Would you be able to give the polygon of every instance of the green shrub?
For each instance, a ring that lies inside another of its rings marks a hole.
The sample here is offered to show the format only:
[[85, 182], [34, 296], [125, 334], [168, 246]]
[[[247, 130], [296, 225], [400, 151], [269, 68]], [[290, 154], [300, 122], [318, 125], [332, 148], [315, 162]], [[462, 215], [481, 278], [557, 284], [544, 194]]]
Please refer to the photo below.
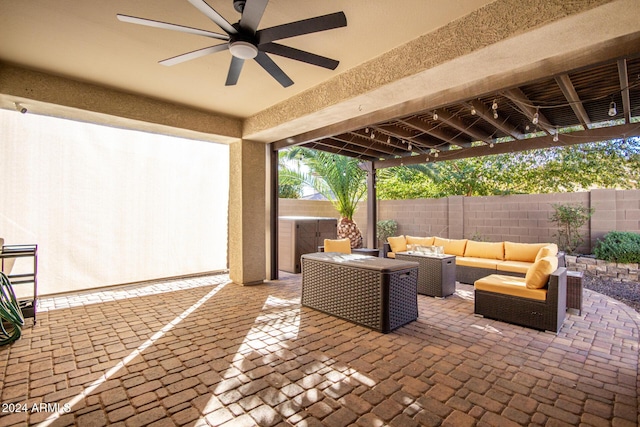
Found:
[[397, 232], [398, 226], [397, 222], [394, 220], [382, 220], [377, 222], [377, 237], [379, 241], [386, 242], [388, 237], [395, 236]]
[[584, 238], [579, 229], [587, 222], [594, 212], [594, 208], [589, 208], [579, 204], [551, 204], [555, 211], [549, 220], [557, 225], [557, 232], [552, 236], [556, 237], [559, 249], [569, 254], [574, 254], [577, 248], [584, 242]]
[[640, 234], [631, 232], [622, 232], [615, 231], [607, 233], [603, 240], [599, 240], [595, 246], [594, 253], [597, 258], [611, 262], [626, 263], [640, 263]]

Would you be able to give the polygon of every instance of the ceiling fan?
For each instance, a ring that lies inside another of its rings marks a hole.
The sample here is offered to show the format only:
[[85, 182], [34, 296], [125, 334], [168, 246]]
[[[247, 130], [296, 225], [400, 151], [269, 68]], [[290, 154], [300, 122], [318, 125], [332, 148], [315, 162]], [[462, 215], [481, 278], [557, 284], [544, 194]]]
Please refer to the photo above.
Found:
[[222, 40], [226, 42], [190, 52], [160, 61], [162, 65], [170, 66], [227, 49], [231, 52], [232, 58], [225, 85], [236, 85], [245, 60], [253, 59], [285, 88], [294, 83], [289, 77], [266, 53], [273, 54], [333, 70], [338, 66], [339, 61], [280, 44], [275, 41], [302, 35], [347, 26], [346, 16], [343, 11], [258, 30], [257, 29], [269, 0], [233, 0], [234, 9], [240, 13], [241, 17], [238, 23], [231, 24], [203, 0], [187, 0], [195, 7], [210, 19], [227, 34], [222, 34], [196, 28], [120, 14], [116, 18], [124, 22], [177, 31]]

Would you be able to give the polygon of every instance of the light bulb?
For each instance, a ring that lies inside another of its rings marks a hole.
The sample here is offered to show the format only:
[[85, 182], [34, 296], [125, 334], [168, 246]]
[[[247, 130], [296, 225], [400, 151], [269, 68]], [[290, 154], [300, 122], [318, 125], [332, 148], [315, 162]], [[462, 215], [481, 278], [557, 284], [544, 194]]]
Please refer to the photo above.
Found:
[[496, 100], [494, 100], [491, 108], [494, 110], [497, 110], [498, 109], [498, 105]]
[[499, 117], [497, 112], [495, 109], [493, 113], [493, 118], [495, 119], [499, 119], [497, 118]]
[[434, 156], [437, 157], [439, 156], [439, 152], [437, 150], [436, 153], [435, 152]]
[[616, 103], [615, 102], [611, 102], [609, 108], [608, 114], [610, 117], [614, 117], [617, 113]]
[[537, 125], [539, 121], [539, 114], [536, 110], [536, 112], [533, 117], [532, 122], [535, 125]]
[[530, 126], [527, 124], [525, 127], [525, 131], [529, 131], [530, 130]]
[[489, 144], [490, 148], [493, 148], [494, 147], [494, 143], [492, 142]]
[[557, 128], [553, 137], [553, 141], [556, 142], [560, 141], [559, 140], [559, 136]]
[[433, 115], [433, 119], [436, 120], [438, 120], [438, 116], [439, 117], [437, 113], [437, 112], [434, 111]]
[[365, 133], [369, 133], [369, 129], [367, 126], [365, 129]]
[[411, 143], [409, 143], [408, 148], [409, 152], [410, 151], [412, 150], [412, 146]]
[[389, 135], [387, 141], [387, 144], [390, 144], [391, 143], [391, 139]]
[[472, 106], [470, 113], [472, 114], [470, 115], [475, 115], [476, 113], [475, 107], [474, 109]]
[[372, 139], [376, 138], [375, 137], [375, 135], [373, 131], [372, 130], [370, 137]]

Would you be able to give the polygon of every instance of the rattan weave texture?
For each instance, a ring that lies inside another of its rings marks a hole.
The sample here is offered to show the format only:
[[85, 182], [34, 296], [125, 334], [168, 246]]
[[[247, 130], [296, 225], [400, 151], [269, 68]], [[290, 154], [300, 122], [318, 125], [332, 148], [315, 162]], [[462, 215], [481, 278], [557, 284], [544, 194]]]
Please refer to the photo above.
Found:
[[391, 260], [384, 260], [384, 265], [393, 265], [400, 268], [390, 270], [381, 267], [375, 262], [378, 258], [362, 256], [365, 260], [359, 261], [362, 265], [353, 265], [348, 262], [334, 262], [330, 253], [325, 257], [320, 257], [316, 254], [308, 254], [302, 256], [302, 305], [327, 313], [381, 332], [386, 333], [416, 319], [418, 315], [417, 302], [417, 264]]
[[475, 289], [475, 306], [474, 313], [485, 317], [536, 329], [549, 331], [558, 332], [564, 321], [566, 312], [567, 284], [566, 268], [561, 267], [551, 274], [549, 282], [546, 301], [541, 301]]
[[451, 295], [455, 292], [456, 270], [455, 256], [443, 256], [445, 257], [419, 255], [404, 253], [401, 252], [396, 254], [396, 259], [418, 262], [419, 266], [418, 279], [418, 293], [425, 295], [442, 298]]

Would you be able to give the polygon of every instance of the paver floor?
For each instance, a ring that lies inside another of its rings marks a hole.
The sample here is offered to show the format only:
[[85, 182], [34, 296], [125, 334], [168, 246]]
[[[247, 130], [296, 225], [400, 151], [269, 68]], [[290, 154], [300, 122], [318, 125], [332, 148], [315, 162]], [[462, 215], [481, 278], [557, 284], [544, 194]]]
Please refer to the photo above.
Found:
[[117, 425], [124, 426], [273, 426], [278, 425], [317, 426], [415, 426], [519, 426], [638, 426], [638, 352], [640, 315], [623, 304], [586, 289], [583, 315], [570, 314], [558, 335], [546, 333], [473, 316], [473, 286], [459, 285], [455, 294], [443, 300], [419, 296], [419, 320], [384, 335], [300, 305], [300, 276], [283, 274], [282, 280], [247, 288], [229, 282], [226, 275], [210, 276], [116, 288], [42, 300], [37, 325], [25, 327], [22, 339], [0, 349], [1, 412], [0, 425], [87, 426]]

